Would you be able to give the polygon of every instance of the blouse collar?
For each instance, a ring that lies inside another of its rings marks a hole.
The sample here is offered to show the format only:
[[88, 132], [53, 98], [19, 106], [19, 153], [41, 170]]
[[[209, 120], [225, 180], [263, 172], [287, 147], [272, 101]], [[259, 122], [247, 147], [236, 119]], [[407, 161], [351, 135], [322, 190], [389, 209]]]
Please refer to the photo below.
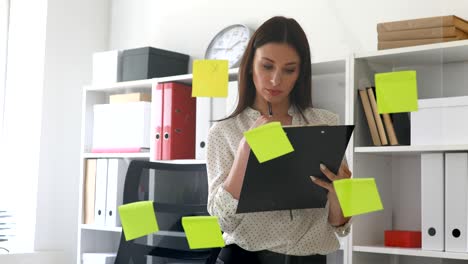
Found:
[[[294, 105], [290, 105], [288, 112], [289, 115], [292, 116], [292, 125], [299, 125], [301, 124], [300, 121], [301, 120], [299, 112]], [[248, 106], [244, 111], [245, 114], [251, 119], [255, 120], [259, 118], [261, 114], [258, 110], [253, 109], [252, 107]]]

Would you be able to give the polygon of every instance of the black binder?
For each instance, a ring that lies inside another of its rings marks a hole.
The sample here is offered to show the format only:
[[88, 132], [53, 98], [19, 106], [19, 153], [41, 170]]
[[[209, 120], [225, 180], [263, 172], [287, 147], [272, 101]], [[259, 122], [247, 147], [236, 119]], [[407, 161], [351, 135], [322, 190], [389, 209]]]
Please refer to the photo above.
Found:
[[323, 162], [332, 172], [337, 173], [343, 159], [349, 141], [355, 125], [341, 125], [337, 126], [287, 126], [283, 127], [295, 151], [260, 164], [251, 150], [236, 213], [243, 213], [292, 209], [323, 208], [327, 201], [327, 190], [311, 181], [310, 176], [314, 176], [323, 180], [330, 181], [320, 170], [319, 165]]

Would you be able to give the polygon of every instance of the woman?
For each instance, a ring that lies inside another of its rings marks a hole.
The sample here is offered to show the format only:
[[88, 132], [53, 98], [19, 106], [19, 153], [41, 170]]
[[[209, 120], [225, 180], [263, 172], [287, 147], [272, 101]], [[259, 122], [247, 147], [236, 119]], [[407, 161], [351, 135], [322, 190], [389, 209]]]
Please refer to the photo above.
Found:
[[[325, 110], [312, 108], [311, 99], [311, 62], [308, 41], [304, 32], [300, 26], [294, 19], [282, 17], [273, 17], [260, 26], [253, 35], [244, 54], [239, 71], [239, 100], [236, 109], [230, 116], [214, 125], [208, 134], [207, 163], [209, 188], [208, 209], [211, 215], [218, 216], [226, 244], [219, 255], [217, 263], [326, 263], [326, 254], [338, 250], [339, 246], [335, 233], [341, 236], [347, 235], [349, 231], [349, 219], [343, 216], [332, 184], [311, 177], [313, 183], [317, 184], [328, 190], [328, 202], [325, 208], [277, 211], [242, 214], [235, 214], [250, 151], [249, 146], [243, 136], [243, 132], [271, 121], [280, 121], [282, 125], [324, 124], [335, 125], [339, 122], [337, 115]], [[321, 168], [324, 173], [331, 181], [351, 177], [351, 173], [344, 162], [336, 176], [325, 167]]]

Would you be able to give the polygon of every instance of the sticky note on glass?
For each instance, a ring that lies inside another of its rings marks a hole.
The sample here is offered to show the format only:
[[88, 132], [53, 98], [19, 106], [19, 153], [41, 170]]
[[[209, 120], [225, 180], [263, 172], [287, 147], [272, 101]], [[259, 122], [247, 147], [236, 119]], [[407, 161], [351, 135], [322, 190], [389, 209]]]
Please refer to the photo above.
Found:
[[371, 212], [381, 210], [383, 209], [383, 207], [374, 178], [362, 178], [356, 179], [345, 179], [333, 181], [333, 184], [344, 216], [347, 217]]
[[287, 136], [282, 127], [280, 122], [271, 122], [258, 127], [245, 132], [244, 133], [247, 142], [260, 163], [262, 163], [294, 151], [293, 147], [290, 142]]
[[193, 70], [192, 93], [192, 97], [227, 97], [228, 93], [228, 79], [229, 75], [228, 70], [228, 60], [195, 60], [193, 63]]
[[126, 241], [132, 240], [136, 238], [142, 237], [155, 232], [159, 231], [159, 229], [156, 218], [153, 205], [153, 201], [143, 201], [127, 204], [122, 205], [118, 207], [119, 212], [123, 231], [125, 236]]
[[375, 79], [376, 93], [378, 109], [380, 114], [387, 113], [391, 113], [410, 112], [418, 110], [418, 100], [416, 71], [400, 71], [398, 72], [392, 72], [375, 74]]
[[197, 249], [210, 248], [223, 247], [225, 246], [217, 216], [191, 216], [189, 217], [182, 217], [182, 223], [190, 249]]

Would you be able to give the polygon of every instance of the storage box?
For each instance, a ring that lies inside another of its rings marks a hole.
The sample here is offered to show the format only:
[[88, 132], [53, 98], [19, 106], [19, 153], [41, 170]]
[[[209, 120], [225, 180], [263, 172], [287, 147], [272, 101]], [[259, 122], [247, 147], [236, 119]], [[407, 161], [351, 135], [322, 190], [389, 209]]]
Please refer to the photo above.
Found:
[[189, 56], [184, 54], [174, 52], [150, 47], [144, 47], [142, 48], [124, 50], [122, 55], [123, 67], [122, 81], [125, 81], [147, 79], [174, 75], [187, 74], [188, 72], [188, 66]]
[[132, 103], [114, 104], [106, 104], [94, 105], [93, 135], [92, 152], [96, 153], [121, 152], [133, 152], [148, 151], [150, 144], [150, 107], [151, 103], [147, 102], [130, 102]]
[[122, 72], [121, 69], [122, 63], [121, 59], [122, 52], [117, 50], [111, 50], [113, 51], [97, 52], [93, 54], [93, 63], [92, 84], [106, 84], [113, 83], [121, 81], [121, 76]]
[[384, 245], [388, 247], [393, 247], [416, 248], [421, 248], [421, 235], [422, 237], [421, 231], [413, 231], [391, 230], [385, 230], [384, 233]]
[[109, 98], [109, 103], [111, 104], [120, 103], [139, 102], [143, 102], [141, 101], [147, 102], [151, 102], [151, 94], [149, 93], [128, 93], [124, 94], [118, 94], [110, 95]]
[[411, 145], [443, 145], [464, 144], [468, 144], [468, 123], [467, 119], [468, 113], [468, 96], [462, 96], [460, 97], [450, 97], [418, 100], [419, 110], [411, 113]]
[[83, 253], [82, 256], [82, 264], [112, 264], [114, 263], [116, 258], [116, 254], [114, 253]]

